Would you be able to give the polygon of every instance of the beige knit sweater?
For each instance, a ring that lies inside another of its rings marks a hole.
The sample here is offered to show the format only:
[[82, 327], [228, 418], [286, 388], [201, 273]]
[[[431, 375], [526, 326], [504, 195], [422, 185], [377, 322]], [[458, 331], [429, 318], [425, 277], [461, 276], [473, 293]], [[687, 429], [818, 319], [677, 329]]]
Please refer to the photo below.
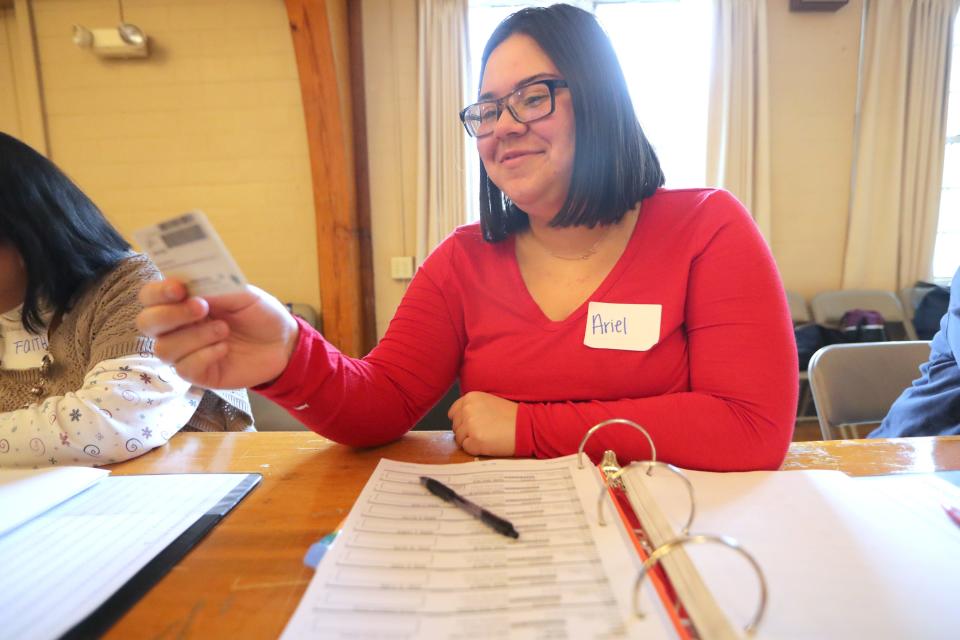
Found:
[[[81, 388], [85, 377], [99, 362], [131, 355], [153, 355], [153, 341], [139, 334], [133, 321], [142, 308], [136, 297], [143, 282], [160, 279], [159, 272], [149, 259], [141, 255], [132, 255], [87, 289], [49, 335], [49, 350], [53, 363], [43, 386], [43, 394], [38, 397], [30, 392], [41, 380], [40, 369], [17, 371], [0, 369], [0, 412], [8, 412], [50, 397], [61, 396]], [[253, 418], [245, 390], [209, 390], [204, 393], [196, 411], [183, 429], [197, 431], [237, 431], [252, 430]]]

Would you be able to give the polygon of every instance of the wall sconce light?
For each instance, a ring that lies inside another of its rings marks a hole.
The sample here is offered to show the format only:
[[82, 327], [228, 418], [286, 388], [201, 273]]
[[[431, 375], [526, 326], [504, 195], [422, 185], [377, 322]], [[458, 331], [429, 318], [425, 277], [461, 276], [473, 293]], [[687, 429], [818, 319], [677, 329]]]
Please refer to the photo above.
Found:
[[82, 48], [90, 48], [96, 55], [106, 58], [144, 58], [149, 56], [148, 37], [139, 27], [130, 23], [122, 23], [116, 28], [97, 28], [89, 29], [80, 25], [73, 25], [73, 42]]
[[790, 11], [800, 12], [821, 11], [836, 11], [846, 5], [849, 0], [790, 0]]
[[130, 23], [122, 23], [117, 27], [121, 39], [126, 43], [133, 46], [145, 46], [147, 42], [147, 37], [139, 27]]

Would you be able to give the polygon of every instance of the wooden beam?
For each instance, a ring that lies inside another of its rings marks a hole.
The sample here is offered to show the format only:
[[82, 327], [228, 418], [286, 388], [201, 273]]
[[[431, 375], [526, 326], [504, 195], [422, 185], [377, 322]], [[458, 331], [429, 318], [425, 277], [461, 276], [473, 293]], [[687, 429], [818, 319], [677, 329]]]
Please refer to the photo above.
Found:
[[368, 321], [365, 317], [360, 238], [362, 233], [356, 214], [356, 196], [351, 167], [347, 160], [346, 121], [340, 107], [340, 91], [350, 91], [338, 85], [326, 0], [285, 0], [298, 69], [308, 139], [316, 223], [322, 322], [322, 330], [326, 338], [348, 355], [361, 356], [368, 350], [363, 330]]
[[363, 294], [364, 314], [365, 324], [363, 329], [365, 345], [369, 351], [377, 341], [372, 239], [371, 209], [366, 118], [365, 109], [364, 68], [361, 1], [357, 0], [348, 0], [349, 73], [351, 81], [354, 151], [354, 172], [357, 198], [356, 203], [361, 259], [361, 282]]

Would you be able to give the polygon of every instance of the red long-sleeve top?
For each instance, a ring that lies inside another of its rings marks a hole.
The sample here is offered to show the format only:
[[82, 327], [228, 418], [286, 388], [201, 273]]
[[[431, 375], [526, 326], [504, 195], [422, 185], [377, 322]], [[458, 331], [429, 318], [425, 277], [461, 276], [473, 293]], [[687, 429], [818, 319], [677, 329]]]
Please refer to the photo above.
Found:
[[[792, 438], [798, 387], [797, 353], [784, 292], [773, 259], [749, 214], [730, 194], [719, 190], [661, 190], [643, 202], [634, 232], [620, 260], [588, 300], [563, 321], [548, 320], [526, 289], [516, 261], [513, 237], [499, 243], [484, 242], [477, 224], [457, 228], [420, 266], [381, 342], [364, 359], [347, 358], [304, 322], [293, 358], [280, 378], [260, 392], [284, 406], [311, 429], [338, 442], [355, 446], [378, 445], [402, 436], [441, 397], [459, 375], [462, 392], [484, 391], [519, 403], [515, 441], [517, 456], [553, 457], [575, 452], [587, 429], [608, 418], [629, 418], [646, 428], [655, 443], [658, 459], [686, 468], [713, 470], [777, 469]], [[589, 301], [662, 306], [658, 341], [646, 351], [592, 348], [584, 345]], [[648, 440], [628, 426], [610, 426], [594, 434], [586, 448], [595, 461], [604, 449], [615, 449], [621, 462], [650, 458]]]

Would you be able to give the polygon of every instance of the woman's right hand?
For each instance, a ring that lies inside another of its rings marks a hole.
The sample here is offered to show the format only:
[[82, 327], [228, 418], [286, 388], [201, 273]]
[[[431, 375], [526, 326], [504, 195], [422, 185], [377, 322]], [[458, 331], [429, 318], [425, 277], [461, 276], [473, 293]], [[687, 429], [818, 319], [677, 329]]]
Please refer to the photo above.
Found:
[[293, 317], [279, 301], [263, 291], [248, 285], [243, 292], [207, 298], [189, 297], [185, 286], [177, 280], [168, 279], [145, 284], [138, 297], [144, 308], [137, 317], [137, 326], [142, 333], [155, 339], [155, 353], [162, 360], [174, 366], [181, 377], [199, 386], [209, 388], [236, 388], [251, 387], [274, 380], [286, 367], [297, 343], [299, 328]]

